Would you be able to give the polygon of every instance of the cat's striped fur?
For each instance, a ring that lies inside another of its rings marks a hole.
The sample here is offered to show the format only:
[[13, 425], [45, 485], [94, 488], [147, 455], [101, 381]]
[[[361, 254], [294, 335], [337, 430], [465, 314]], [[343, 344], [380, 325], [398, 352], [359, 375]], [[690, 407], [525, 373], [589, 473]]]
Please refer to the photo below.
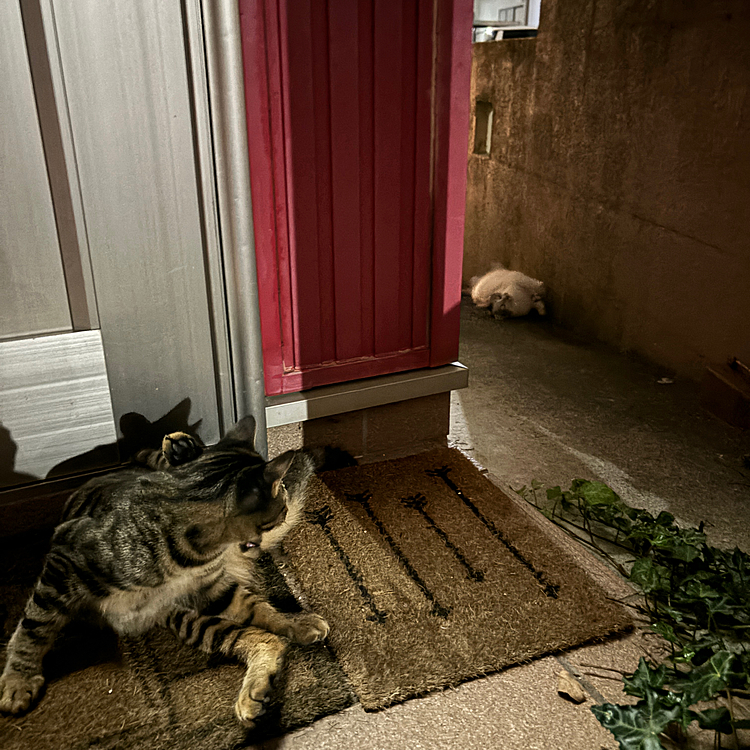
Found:
[[206, 449], [184, 432], [165, 437], [162, 452], [138, 457], [154, 470], [133, 469], [94, 479], [73, 494], [65, 507], [62, 522], [54, 531], [51, 548], [23, 615], [8, 645], [6, 667], [0, 679], [0, 710], [16, 714], [29, 709], [44, 683], [42, 661], [64, 624], [86, 613], [95, 613], [119, 633], [135, 635], [160, 624], [202, 650], [240, 657], [248, 666], [234, 712], [249, 727], [262, 711], [289, 640], [305, 645], [326, 637], [329, 625], [316, 614], [280, 614], [267, 600], [254, 574], [254, 559], [277, 544], [302, 517], [304, 490], [317, 465], [310, 453], [292, 450], [267, 463], [253, 449], [255, 422], [249, 417], [237, 424], [217, 446]]

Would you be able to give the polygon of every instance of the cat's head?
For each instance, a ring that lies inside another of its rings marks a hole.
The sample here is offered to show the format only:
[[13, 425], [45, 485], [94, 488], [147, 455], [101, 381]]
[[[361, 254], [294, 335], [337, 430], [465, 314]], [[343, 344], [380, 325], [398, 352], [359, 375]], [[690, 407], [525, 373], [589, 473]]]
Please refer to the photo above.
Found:
[[254, 443], [256, 427], [253, 417], [245, 417], [226, 433], [216, 445], [208, 448], [197, 458], [177, 471], [190, 478], [192, 487], [200, 491], [201, 499], [223, 503], [227, 540], [239, 542], [249, 556], [254, 557], [277, 546], [290, 529], [302, 520], [303, 510], [300, 493], [289, 492], [284, 483], [295, 460], [305, 460], [299, 451], [288, 451], [269, 461], [265, 461], [256, 451]]

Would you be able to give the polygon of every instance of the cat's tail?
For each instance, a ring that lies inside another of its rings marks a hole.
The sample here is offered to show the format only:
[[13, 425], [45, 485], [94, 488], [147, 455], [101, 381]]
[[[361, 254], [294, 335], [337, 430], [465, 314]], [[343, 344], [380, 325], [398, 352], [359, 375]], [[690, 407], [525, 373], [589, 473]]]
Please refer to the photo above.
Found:
[[285, 474], [283, 480], [287, 493], [287, 515], [281, 524], [265, 534], [261, 549], [268, 551], [277, 545], [291, 528], [301, 522], [304, 516], [308, 486], [316, 472], [356, 465], [354, 457], [346, 451], [332, 446], [326, 446], [321, 448], [297, 450], [292, 461]]
[[349, 467], [357, 465], [357, 461], [351, 453], [340, 448], [331, 446], [318, 447], [320, 448], [303, 449], [296, 451], [294, 458], [284, 477], [284, 483], [293, 498], [298, 499], [303, 497], [310, 479], [315, 473]]
[[338, 447], [328, 445], [323, 447], [310, 449], [308, 452], [312, 459], [317, 472], [334, 470], [358, 465], [357, 461], [351, 453]]

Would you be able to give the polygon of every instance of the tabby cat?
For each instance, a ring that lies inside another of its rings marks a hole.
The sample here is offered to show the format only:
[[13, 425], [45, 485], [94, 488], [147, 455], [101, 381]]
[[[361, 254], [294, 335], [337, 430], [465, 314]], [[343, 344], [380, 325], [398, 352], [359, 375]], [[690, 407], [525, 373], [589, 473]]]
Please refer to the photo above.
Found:
[[266, 463], [254, 450], [255, 421], [249, 416], [238, 423], [216, 446], [206, 448], [186, 433], [175, 433], [164, 438], [162, 450], [137, 456], [144, 465], [91, 480], [70, 497], [52, 537], [51, 548], [23, 616], [8, 644], [6, 665], [0, 680], [0, 711], [18, 714], [29, 708], [44, 684], [42, 661], [64, 625], [88, 612], [99, 616], [119, 634], [136, 635], [158, 625], [170, 628], [179, 638], [208, 652], [238, 657], [248, 665], [234, 711], [240, 721], [250, 728], [261, 714], [288, 642], [307, 644], [326, 638], [329, 628], [324, 619], [312, 613], [282, 614], [268, 602], [254, 574], [254, 560], [277, 544], [302, 517], [305, 488], [316, 467], [316, 458], [307, 451], [289, 451]]

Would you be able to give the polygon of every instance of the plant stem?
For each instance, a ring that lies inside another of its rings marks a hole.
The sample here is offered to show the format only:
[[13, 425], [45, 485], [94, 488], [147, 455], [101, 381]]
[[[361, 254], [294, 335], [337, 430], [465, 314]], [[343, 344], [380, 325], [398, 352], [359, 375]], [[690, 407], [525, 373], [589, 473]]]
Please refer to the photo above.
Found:
[[735, 718], [734, 717], [734, 710], [732, 696], [730, 691], [727, 689], [725, 690], [727, 697], [728, 704], [728, 708], [730, 715], [730, 719], [732, 723], [732, 732], [735, 744], [735, 747], [739, 750], [740, 748], [739, 740], [736, 727], [734, 725]]
[[583, 667], [597, 669], [607, 671], [615, 672], [624, 675], [631, 675], [633, 671], [627, 671], [612, 667], [606, 667], [593, 664], [581, 663], [575, 666], [579, 667]]
[[621, 682], [621, 677], [617, 677], [612, 675], [601, 674], [589, 671], [584, 671], [580, 672], [584, 675], [591, 676], [601, 679], [605, 679], [613, 681]]

